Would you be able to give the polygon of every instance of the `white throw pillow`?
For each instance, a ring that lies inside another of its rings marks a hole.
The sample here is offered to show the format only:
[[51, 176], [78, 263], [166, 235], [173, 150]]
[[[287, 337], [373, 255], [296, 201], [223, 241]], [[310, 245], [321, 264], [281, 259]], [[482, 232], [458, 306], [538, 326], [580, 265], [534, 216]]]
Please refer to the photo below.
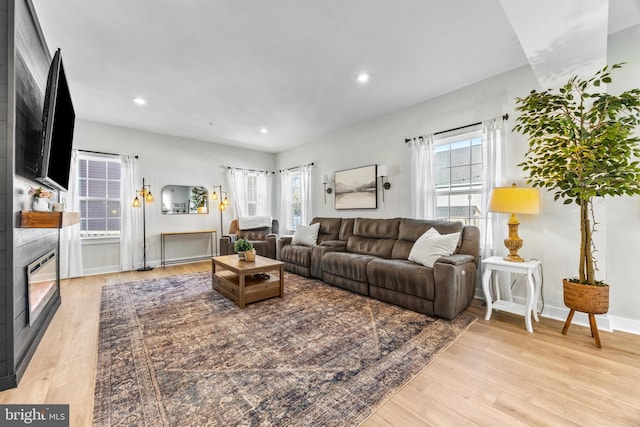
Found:
[[460, 236], [460, 232], [441, 235], [433, 228], [431, 228], [421, 236], [414, 244], [410, 252], [408, 259], [428, 267], [433, 267], [437, 259], [443, 256], [447, 256], [453, 254], [457, 246]]
[[296, 229], [291, 243], [294, 244], [309, 246], [312, 246], [316, 244], [320, 226], [320, 223], [316, 223], [309, 226], [305, 226], [299, 225]]

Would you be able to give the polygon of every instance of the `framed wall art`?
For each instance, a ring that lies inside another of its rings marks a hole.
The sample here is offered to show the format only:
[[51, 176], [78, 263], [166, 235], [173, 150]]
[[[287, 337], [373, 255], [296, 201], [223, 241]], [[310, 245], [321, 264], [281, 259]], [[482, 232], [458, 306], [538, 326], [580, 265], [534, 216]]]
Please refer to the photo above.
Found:
[[376, 165], [362, 167], [334, 172], [335, 199], [335, 209], [377, 209], [377, 188]]

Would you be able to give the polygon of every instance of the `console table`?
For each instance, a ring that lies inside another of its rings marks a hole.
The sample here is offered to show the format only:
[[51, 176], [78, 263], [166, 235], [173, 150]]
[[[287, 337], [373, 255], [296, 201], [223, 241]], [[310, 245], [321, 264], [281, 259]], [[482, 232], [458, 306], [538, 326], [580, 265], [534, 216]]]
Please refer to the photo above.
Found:
[[[531, 317], [534, 317], [535, 321], [539, 321], [536, 306], [541, 290], [541, 276], [540, 274], [541, 262], [536, 260], [532, 260], [521, 262], [506, 261], [502, 257], [494, 256], [482, 261], [485, 269], [482, 280], [482, 284], [487, 308], [486, 311], [485, 320], [489, 320], [493, 309], [497, 309], [503, 311], [524, 316], [527, 331], [533, 332]], [[493, 301], [492, 295], [490, 289], [491, 276], [494, 271], [498, 271], [526, 275], [527, 283], [527, 293], [525, 305], [513, 302], [510, 286], [507, 286], [507, 295], [501, 299], [499, 284], [496, 284], [496, 290], [495, 301]]]
[[[217, 230], [200, 230], [198, 231], [167, 232], [161, 233], [161, 266], [163, 267], [169, 263], [176, 263], [206, 259], [209, 259], [217, 254], [218, 247], [217, 240]], [[210, 234], [211, 238], [211, 255], [206, 255], [170, 261], [166, 261], [165, 253], [166, 245], [165, 239], [169, 236], [187, 235], [191, 235], [194, 234]]]

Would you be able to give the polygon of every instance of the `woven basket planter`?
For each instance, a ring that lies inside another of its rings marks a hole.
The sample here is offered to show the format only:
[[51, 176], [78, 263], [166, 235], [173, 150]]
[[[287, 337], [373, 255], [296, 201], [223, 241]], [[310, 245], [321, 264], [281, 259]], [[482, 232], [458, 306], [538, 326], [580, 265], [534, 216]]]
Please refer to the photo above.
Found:
[[599, 286], [591, 286], [572, 282], [565, 279], [563, 280], [564, 302], [567, 307], [576, 311], [592, 314], [603, 314], [608, 312], [609, 304], [609, 285]]
[[256, 254], [255, 249], [252, 249], [247, 251], [241, 252], [238, 253], [238, 256], [241, 261], [253, 262], [255, 259]]

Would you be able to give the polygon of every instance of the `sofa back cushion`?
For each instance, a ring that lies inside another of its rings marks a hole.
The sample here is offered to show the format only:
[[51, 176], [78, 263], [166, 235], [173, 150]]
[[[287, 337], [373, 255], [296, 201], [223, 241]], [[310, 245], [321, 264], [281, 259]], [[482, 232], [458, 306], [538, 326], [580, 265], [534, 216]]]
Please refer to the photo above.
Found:
[[336, 218], [314, 217], [311, 222], [310, 225], [317, 223], [321, 224], [318, 232], [317, 245], [325, 241], [338, 240], [342, 222], [344, 220], [341, 218]]
[[390, 259], [395, 240], [391, 239], [377, 239], [365, 238], [357, 236], [350, 236], [347, 242], [347, 251], [349, 252], [367, 255], [377, 256], [383, 258]]
[[257, 241], [266, 240], [266, 235], [271, 234], [271, 230], [270, 226], [265, 228], [260, 228], [248, 230], [239, 230], [235, 233], [238, 239], [243, 238], [252, 241]]
[[366, 238], [398, 239], [399, 227], [401, 219], [399, 218], [385, 219], [359, 218], [355, 218], [354, 222], [353, 235]]
[[461, 245], [457, 253], [465, 254], [473, 256], [475, 259], [476, 265], [479, 265], [480, 261], [480, 229], [476, 226], [468, 225], [464, 227], [462, 236], [461, 241]]
[[347, 241], [349, 237], [353, 235], [353, 231], [355, 219], [353, 218], [344, 218], [342, 221], [341, 227], [340, 229], [339, 240], [343, 241]]
[[243, 238], [248, 240], [255, 241], [265, 240], [267, 235], [272, 234], [277, 234], [279, 230], [278, 220], [274, 219], [271, 222], [271, 227], [262, 227], [244, 230], [239, 230], [239, 223], [238, 218], [232, 220], [230, 224], [229, 234], [235, 234], [238, 239]]
[[[429, 220], [425, 220], [406, 218], [401, 218], [399, 227], [398, 239], [393, 246], [391, 257], [393, 259], [408, 259], [411, 250], [416, 240], [422, 236], [428, 229], [435, 228], [441, 234], [449, 234], [463, 231], [464, 226], [462, 222]], [[459, 253], [463, 239], [459, 239], [458, 244], [454, 253]]]
[[348, 238], [347, 243], [347, 251], [361, 254], [378, 256], [384, 258], [391, 258], [393, 246], [398, 236], [400, 218], [388, 219], [355, 218], [353, 230], [353, 235]]

